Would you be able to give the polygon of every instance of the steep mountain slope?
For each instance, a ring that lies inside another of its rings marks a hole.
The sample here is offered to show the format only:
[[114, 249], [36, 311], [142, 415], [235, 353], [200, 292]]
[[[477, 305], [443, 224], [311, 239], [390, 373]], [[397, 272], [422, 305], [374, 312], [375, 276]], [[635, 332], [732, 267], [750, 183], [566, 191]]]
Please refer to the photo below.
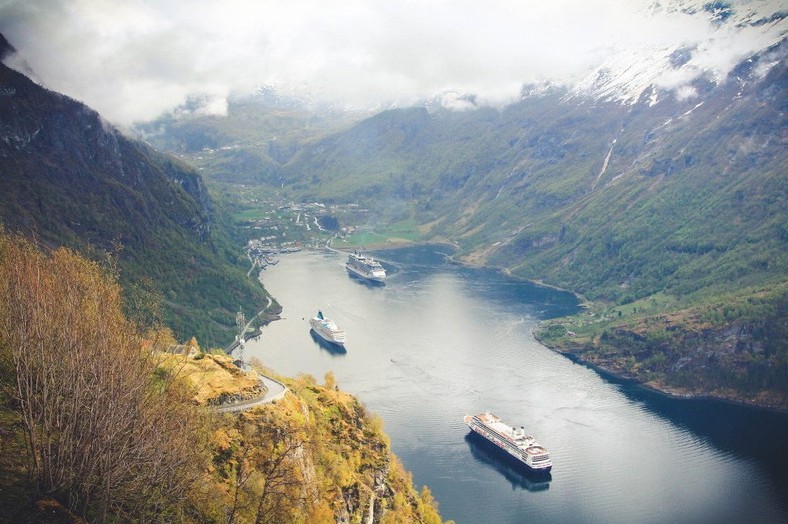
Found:
[[686, 98], [650, 85], [635, 102], [601, 98], [558, 88], [526, 89], [523, 101], [498, 111], [488, 109], [459, 113], [418, 109], [389, 111], [361, 123], [349, 131], [306, 146], [283, 170], [294, 188], [315, 198], [356, 200], [388, 212], [391, 218], [411, 215], [424, 225], [425, 238], [455, 239], [466, 262], [500, 267], [515, 275], [573, 289], [594, 301], [593, 317], [557, 324], [543, 334], [543, 341], [578, 354], [603, 369], [666, 389], [680, 386], [686, 391], [781, 407], [788, 407], [788, 326], [785, 321], [788, 296], [786, 149], [786, 42], [782, 41], [740, 63], [725, 82], [704, 77], [691, 82], [693, 95]]
[[[788, 251], [786, 98], [788, 18], [780, 6], [766, 1], [739, 4], [678, 0], [651, 6], [703, 19], [711, 31], [703, 41], [668, 43], [613, 57], [575, 86], [527, 85], [519, 102], [506, 107], [451, 111], [436, 104], [382, 112], [334, 135], [301, 139], [298, 147], [256, 179], [304, 200], [359, 203], [390, 222], [408, 217], [420, 223], [424, 239], [451, 239], [461, 247], [458, 257], [469, 263], [497, 266], [517, 276], [576, 290], [592, 301], [593, 318], [582, 317], [544, 331], [544, 341], [584, 354], [586, 360], [637, 380], [677, 384], [706, 394], [788, 406], [788, 329], [785, 312], [788, 305]], [[771, 400], [754, 399], [751, 392], [770, 390]], [[739, 60], [735, 67], [719, 59], [724, 55]], [[719, 388], [731, 386], [733, 393], [721, 393]], [[594, 359], [594, 350], [607, 356]]]
[[[186, 166], [122, 135], [103, 121], [98, 114], [76, 101], [46, 90], [6, 66], [0, 64], [0, 219], [9, 230], [23, 230], [48, 246], [67, 245], [99, 253], [117, 251], [121, 279], [132, 294], [150, 300], [160, 297], [167, 322], [181, 337], [196, 335], [206, 344], [219, 344], [231, 341], [237, 307], [246, 307], [249, 318], [266, 303], [264, 289], [247, 279], [222, 225], [215, 217], [212, 203], [200, 176]], [[0, 55], [12, 51], [4, 38]]]
[[782, 45], [739, 66], [736, 80], [718, 85], [696, 83], [705, 93], [691, 99], [668, 98], [656, 105], [650, 104], [652, 88], [633, 106], [579, 97], [559, 89], [548, 90], [500, 111], [489, 109], [459, 113], [421, 109], [393, 110], [364, 121], [347, 132], [308, 145], [281, 170], [294, 189], [314, 198], [359, 200], [368, 205], [416, 213], [423, 223], [432, 223], [430, 234], [457, 240], [471, 261], [506, 267], [524, 277], [545, 279], [598, 298], [625, 301], [669, 288], [685, 294], [711, 285], [781, 280], [786, 273], [784, 220], [785, 110], [786, 67], [783, 60], [762, 79], [756, 76], [760, 65], [786, 53]]
[[[489, 258], [500, 263], [524, 257], [526, 262], [517, 265], [513, 270], [570, 283], [573, 288], [618, 301], [667, 289], [683, 294], [720, 283], [746, 285], [764, 279], [770, 282], [781, 281], [786, 274], [784, 220], [785, 187], [783, 169], [787, 158], [783, 140], [786, 72], [784, 62], [755, 87], [742, 89], [729, 83], [713, 90], [708, 96], [685, 104], [663, 105], [659, 111], [636, 105], [620, 120], [621, 130], [607, 136], [607, 150], [596, 148], [596, 161], [572, 181], [577, 192], [563, 207], [533, 224], [525, 224], [522, 230], [504, 241]], [[518, 190], [531, 192], [527, 181]]]

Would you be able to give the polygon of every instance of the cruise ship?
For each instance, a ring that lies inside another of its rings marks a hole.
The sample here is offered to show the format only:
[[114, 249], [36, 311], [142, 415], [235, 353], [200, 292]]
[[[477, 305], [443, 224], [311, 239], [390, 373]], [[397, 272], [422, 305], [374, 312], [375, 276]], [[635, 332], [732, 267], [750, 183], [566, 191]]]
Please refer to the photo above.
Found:
[[315, 333], [328, 342], [335, 344], [343, 348], [346, 341], [346, 336], [345, 331], [337, 327], [337, 325], [331, 320], [324, 317], [322, 311], [318, 311], [317, 316], [310, 319], [310, 326]]
[[387, 273], [380, 263], [369, 256], [363, 255], [357, 252], [351, 252], [346, 263], [347, 270], [353, 274], [373, 282], [379, 283], [383, 283]]
[[485, 439], [534, 472], [548, 473], [552, 467], [552, 462], [548, 451], [542, 446], [538, 444], [532, 436], [526, 435], [523, 428], [513, 428], [502, 422], [500, 418], [488, 412], [475, 415], [465, 415], [464, 420], [465, 424], [474, 432]]

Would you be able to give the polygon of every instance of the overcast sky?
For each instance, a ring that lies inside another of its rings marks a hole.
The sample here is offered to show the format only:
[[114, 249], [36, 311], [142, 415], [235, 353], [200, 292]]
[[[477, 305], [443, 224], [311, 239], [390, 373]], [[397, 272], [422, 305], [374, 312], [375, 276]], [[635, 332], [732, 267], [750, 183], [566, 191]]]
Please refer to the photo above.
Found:
[[[707, 3], [697, 0], [340, 0], [0, 0], [0, 30], [19, 53], [7, 62], [18, 69], [23, 60], [43, 85], [83, 101], [120, 126], [154, 118], [194, 97], [205, 101], [205, 111], [223, 112], [228, 96], [250, 92], [267, 83], [286, 93], [353, 107], [412, 104], [438, 93], [473, 93], [483, 102], [499, 104], [516, 99], [524, 83], [550, 81], [569, 84], [584, 78], [594, 66], [623, 53], [637, 53], [654, 47], [701, 46], [718, 29], [707, 14], [693, 17], [673, 7]], [[731, 65], [759, 45], [731, 29], [728, 39], [707, 47], [729, 55], [713, 59]], [[737, 0], [737, 10], [771, 4], [772, 12], [785, 7], [782, 0]]]

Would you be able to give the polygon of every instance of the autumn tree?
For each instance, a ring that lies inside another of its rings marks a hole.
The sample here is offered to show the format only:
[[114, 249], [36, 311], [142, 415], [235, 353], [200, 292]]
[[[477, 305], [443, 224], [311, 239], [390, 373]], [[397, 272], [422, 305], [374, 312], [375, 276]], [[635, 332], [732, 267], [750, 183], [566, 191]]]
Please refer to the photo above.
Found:
[[63, 247], [47, 255], [22, 238], [0, 232], [0, 355], [14, 375], [12, 398], [23, 422], [28, 452], [28, 469], [40, 495], [53, 496], [72, 509], [96, 521], [118, 520], [158, 520], [177, 511], [177, 504], [191, 484], [195, 453], [189, 452], [196, 416], [172, 375], [157, 373], [155, 362], [133, 325], [124, 317], [120, 286], [97, 264]]
[[293, 513], [298, 514], [306, 502], [303, 495], [304, 481], [298, 460], [304, 444], [303, 435], [297, 435], [285, 428], [266, 426], [257, 428], [259, 443], [255, 464], [256, 468], [261, 474], [261, 487], [256, 495], [255, 524], [273, 524], [292, 517]]
[[309, 502], [304, 494], [306, 488], [302, 462], [305, 440], [305, 436], [297, 426], [279, 421], [259, 412], [249, 418], [238, 418], [239, 434], [233, 471], [234, 480], [232, 501], [228, 506], [226, 523], [231, 524], [237, 522], [250, 522], [262, 524], [304, 521], [301, 517], [308, 508]]

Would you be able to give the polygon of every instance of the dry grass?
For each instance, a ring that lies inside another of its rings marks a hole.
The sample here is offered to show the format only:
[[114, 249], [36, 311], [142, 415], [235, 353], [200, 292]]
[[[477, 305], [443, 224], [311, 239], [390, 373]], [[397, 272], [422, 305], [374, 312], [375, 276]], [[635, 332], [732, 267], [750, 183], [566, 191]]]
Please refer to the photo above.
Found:
[[161, 366], [168, 371], [176, 373], [194, 388], [194, 400], [200, 404], [205, 404], [223, 395], [238, 395], [242, 397], [252, 397], [260, 394], [261, 388], [259, 377], [256, 371], [244, 371], [234, 365], [231, 357], [227, 355], [205, 354], [202, 358], [186, 357], [179, 355], [164, 355]]

